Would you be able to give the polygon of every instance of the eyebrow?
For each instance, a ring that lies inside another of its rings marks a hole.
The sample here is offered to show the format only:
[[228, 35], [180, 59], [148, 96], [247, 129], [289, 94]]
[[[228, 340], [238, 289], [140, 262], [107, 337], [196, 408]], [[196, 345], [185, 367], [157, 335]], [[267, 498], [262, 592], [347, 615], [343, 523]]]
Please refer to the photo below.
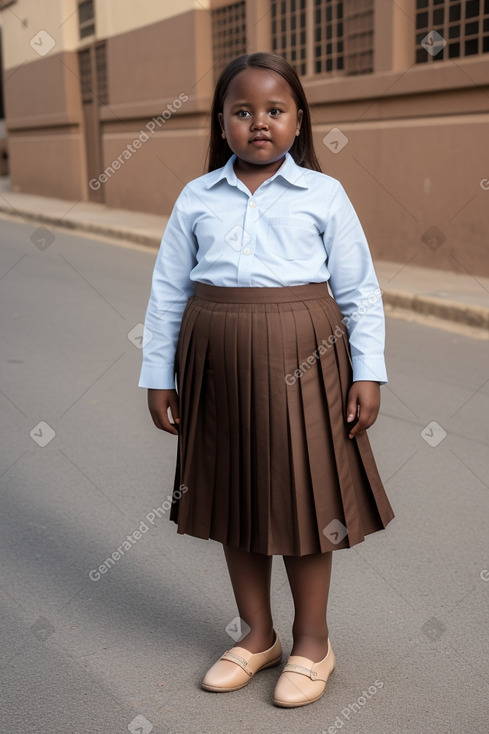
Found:
[[[287, 103], [285, 101], [275, 100], [270, 100], [265, 103], [268, 105], [273, 105], [286, 106]], [[234, 103], [233, 103], [232, 107], [243, 106], [251, 106], [251, 103], [247, 101], [239, 101]]]

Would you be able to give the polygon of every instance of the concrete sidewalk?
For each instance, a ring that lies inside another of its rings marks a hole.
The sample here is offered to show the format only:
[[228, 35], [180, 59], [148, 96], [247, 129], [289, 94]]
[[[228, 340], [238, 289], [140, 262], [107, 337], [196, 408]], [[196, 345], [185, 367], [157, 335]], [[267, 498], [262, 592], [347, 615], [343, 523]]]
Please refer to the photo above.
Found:
[[[383, 294], [386, 312], [401, 309], [484, 330], [489, 332], [489, 278], [393, 262], [383, 261], [375, 258], [375, 268]], [[8, 178], [0, 181], [0, 216], [5, 215], [51, 227], [59, 227], [102, 236], [140, 245], [157, 247], [169, 217], [115, 209], [110, 209], [103, 205], [82, 200], [75, 202], [9, 191]]]

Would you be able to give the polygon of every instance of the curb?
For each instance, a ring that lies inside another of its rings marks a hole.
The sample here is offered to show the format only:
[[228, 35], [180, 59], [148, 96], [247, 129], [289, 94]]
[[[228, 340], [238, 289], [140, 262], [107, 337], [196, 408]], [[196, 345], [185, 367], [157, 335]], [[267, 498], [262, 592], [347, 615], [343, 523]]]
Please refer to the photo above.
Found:
[[404, 291], [382, 290], [383, 303], [419, 313], [434, 316], [444, 320], [450, 321], [485, 330], [489, 330], [489, 309], [482, 307], [474, 306], [451, 300], [413, 294]]
[[[489, 331], [489, 308], [474, 306], [465, 303], [428, 296], [413, 294], [405, 291], [385, 290], [381, 286], [383, 302], [388, 305], [453, 322]], [[76, 231], [91, 233], [122, 240], [135, 244], [158, 248], [161, 240], [161, 235], [155, 235], [127, 228], [115, 227], [106, 224], [80, 221], [75, 219], [59, 218], [45, 214], [16, 209], [0, 204], [0, 214], [4, 213], [18, 220], [30, 221]]]
[[112, 227], [106, 224], [99, 224], [91, 222], [83, 222], [78, 220], [66, 218], [59, 218], [45, 214], [10, 208], [4, 205], [0, 205], [0, 214], [6, 214], [21, 221], [31, 221], [41, 224], [50, 225], [75, 231], [85, 232], [123, 240], [136, 244], [139, 244], [158, 248], [162, 237], [150, 234], [145, 234], [144, 231], [139, 232], [133, 229], [126, 229], [119, 227]]

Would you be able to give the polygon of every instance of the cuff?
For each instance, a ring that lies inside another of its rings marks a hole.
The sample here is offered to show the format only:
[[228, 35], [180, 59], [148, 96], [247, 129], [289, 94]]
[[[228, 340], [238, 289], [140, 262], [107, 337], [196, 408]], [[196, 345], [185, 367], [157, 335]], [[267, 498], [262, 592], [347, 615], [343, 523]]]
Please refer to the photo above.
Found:
[[152, 366], [143, 364], [139, 378], [138, 387], [153, 389], [175, 389], [175, 383], [174, 370], [173, 366], [168, 365]]
[[353, 375], [353, 381], [358, 381], [362, 380], [379, 382], [382, 385], [388, 382], [386, 371], [385, 362], [383, 355], [371, 356], [360, 355], [352, 357]]

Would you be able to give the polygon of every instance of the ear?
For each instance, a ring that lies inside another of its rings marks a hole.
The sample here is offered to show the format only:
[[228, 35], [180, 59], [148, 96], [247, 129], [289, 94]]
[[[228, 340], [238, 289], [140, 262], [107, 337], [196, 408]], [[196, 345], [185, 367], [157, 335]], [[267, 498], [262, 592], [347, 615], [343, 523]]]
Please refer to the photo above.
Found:
[[220, 112], [218, 114], [218, 119], [223, 133], [225, 132], [224, 125], [224, 121], [223, 114], [224, 113]]
[[299, 135], [301, 127], [303, 116], [303, 110], [299, 109], [297, 113], [296, 135], [297, 136]]

